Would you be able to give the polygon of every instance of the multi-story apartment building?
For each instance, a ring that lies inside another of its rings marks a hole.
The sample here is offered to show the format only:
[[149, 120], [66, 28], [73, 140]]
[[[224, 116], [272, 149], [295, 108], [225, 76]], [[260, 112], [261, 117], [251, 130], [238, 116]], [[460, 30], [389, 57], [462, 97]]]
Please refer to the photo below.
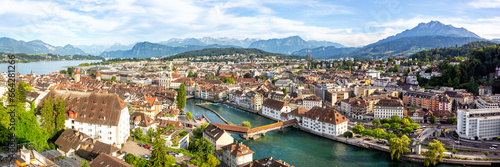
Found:
[[247, 146], [242, 143], [240, 143], [236, 142], [226, 146], [221, 147], [223, 151], [222, 162], [226, 164], [227, 166], [232, 167], [236, 167], [243, 166], [252, 162], [253, 160], [253, 154], [254, 152], [247, 147]]
[[406, 91], [408, 92], [403, 93], [403, 103], [406, 105], [424, 108], [429, 110], [434, 111], [438, 110], [439, 106], [439, 98], [437, 94], [425, 92], [410, 91]]
[[308, 110], [312, 109], [314, 107], [320, 107], [322, 106], [322, 102], [321, 98], [318, 97], [318, 96], [312, 95], [314, 96], [310, 96], [302, 99], [301, 101], [302, 101], [300, 105], [297, 105], [297, 107], [299, 107], [301, 106], [307, 109]]
[[340, 111], [345, 112], [347, 115], [356, 119], [363, 119], [364, 117], [368, 112], [368, 106], [365, 100], [364, 100], [360, 98], [351, 98], [347, 99], [340, 101]]
[[[52, 90], [45, 96], [43, 100], [48, 99], [48, 97], [63, 99], [66, 105], [66, 109], [65, 116], [66, 116], [65, 127], [69, 129], [75, 129], [88, 135], [92, 138], [95, 138], [107, 144], [115, 144], [120, 148], [122, 144], [126, 142], [126, 140], [130, 135], [130, 125], [129, 121], [130, 116], [127, 104], [119, 97], [115, 94], [99, 93], [81, 92], [57, 90]], [[41, 105], [38, 107], [39, 111], [42, 107]]]
[[500, 101], [494, 100], [498, 98], [494, 98], [499, 95], [496, 95], [492, 96], [481, 96], [473, 102], [475, 103], [477, 108], [480, 109], [493, 109], [500, 108]]
[[323, 135], [336, 136], [340, 135], [347, 131], [348, 119], [333, 109], [323, 108], [319, 107], [315, 107], [302, 115], [302, 121], [299, 125], [304, 128]]
[[479, 139], [491, 139], [497, 137], [500, 133], [500, 109], [459, 109], [457, 112], [457, 127], [456, 131], [459, 136], [464, 138], [471, 139], [475, 139], [476, 137]]
[[248, 101], [250, 102], [249, 108], [255, 110], [260, 110], [262, 108], [263, 102], [263, 96], [262, 94], [255, 91], [251, 91], [246, 94], [247, 100]]
[[281, 117], [283, 113], [289, 113], [291, 110], [290, 106], [286, 103], [285, 102], [272, 99], [266, 99], [263, 104], [262, 110], [262, 114], [263, 114], [270, 117], [275, 119], [276, 120], [282, 120]]
[[405, 117], [404, 116], [404, 108], [402, 103], [401, 100], [393, 99], [381, 99], [374, 107], [374, 118], [377, 119], [389, 118], [394, 115], [398, 115], [401, 118]]

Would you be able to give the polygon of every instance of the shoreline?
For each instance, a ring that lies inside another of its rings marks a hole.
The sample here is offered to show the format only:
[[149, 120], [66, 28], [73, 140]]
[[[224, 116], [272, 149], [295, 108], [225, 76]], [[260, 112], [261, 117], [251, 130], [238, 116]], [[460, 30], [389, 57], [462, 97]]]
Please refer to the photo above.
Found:
[[[362, 138], [360, 143], [348, 141], [354, 139], [354, 138], [349, 139], [340, 137], [332, 136], [328, 136], [323, 134], [319, 134], [303, 128], [299, 126], [295, 125], [293, 127], [307, 133], [339, 142], [353, 146], [371, 150], [381, 151], [390, 154], [389, 148], [385, 148], [378, 145], [367, 142], [365, 142]], [[490, 166], [496, 164], [500, 164], [500, 161], [484, 160], [469, 160], [453, 159], [443, 158], [443, 162], [439, 162], [435, 165], [440, 164], [464, 165], [485, 166]], [[426, 158], [420, 154], [408, 153], [404, 153], [398, 161], [404, 161], [414, 163], [422, 164]], [[234, 104], [228, 103], [223, 102], [223, 103], [206, 100], [214, 103], [225, 104], [229, 106], [234, 107], [241, 110], [256, 114], [261, 116], [275, 121], [280, 121], [270, 117], [266, 116], [260, 112], [238, 106]], [[204, 106], [196, 105], [211, 111], [221, 118], [225, 122], [230, 122], [224, 119], [217, 111]], [[205, 100], [206, 99], [196, 98], [195, 99]]]

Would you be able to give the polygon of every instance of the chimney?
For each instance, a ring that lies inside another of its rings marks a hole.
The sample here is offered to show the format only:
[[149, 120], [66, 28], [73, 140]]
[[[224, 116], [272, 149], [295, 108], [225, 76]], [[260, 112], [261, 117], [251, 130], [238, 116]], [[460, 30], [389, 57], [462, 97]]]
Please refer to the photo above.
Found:
[[82, 140], [83, 139], [83, 135], [79, 135], [79, 140]]
[[90, 144], [89, 146], [91, 150], [92, 149], [94, 148], [94, 144]]
[[113, 143], [112, 147], [113, 145], [113, 147], [117, 147], [116, 143]]
[[76, 131], [75, 134], [77, 136], [79, 136], [79, 131]]

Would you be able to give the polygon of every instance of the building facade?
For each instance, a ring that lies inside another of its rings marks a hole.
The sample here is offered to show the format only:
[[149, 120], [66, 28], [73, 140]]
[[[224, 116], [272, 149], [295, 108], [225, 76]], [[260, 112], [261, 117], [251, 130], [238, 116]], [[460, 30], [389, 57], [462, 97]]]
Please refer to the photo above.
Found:
[[457, 127], [456, 131], [459, 136], [465, 138], [473, 140], [477, 137], [479, 139], [485, 139], [489, 140], [497, 137], [500, 133], [500, 109], [459, 109], [457, 112]]

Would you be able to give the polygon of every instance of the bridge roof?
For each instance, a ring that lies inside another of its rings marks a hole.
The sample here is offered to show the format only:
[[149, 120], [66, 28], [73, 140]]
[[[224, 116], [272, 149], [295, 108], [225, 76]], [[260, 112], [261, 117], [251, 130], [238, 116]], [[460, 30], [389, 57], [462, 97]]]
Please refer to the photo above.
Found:
[[231, 131], [238, 132], [247, 133], [249, 129], [248, 127], [239, 126], [235, 125], [231, 125], [216, 123], [214, 123], [212, 124], [218, 127], [227, 131]]

